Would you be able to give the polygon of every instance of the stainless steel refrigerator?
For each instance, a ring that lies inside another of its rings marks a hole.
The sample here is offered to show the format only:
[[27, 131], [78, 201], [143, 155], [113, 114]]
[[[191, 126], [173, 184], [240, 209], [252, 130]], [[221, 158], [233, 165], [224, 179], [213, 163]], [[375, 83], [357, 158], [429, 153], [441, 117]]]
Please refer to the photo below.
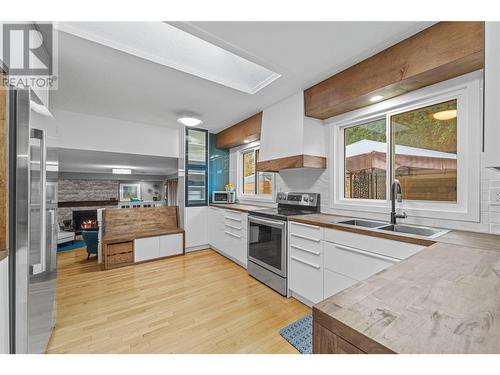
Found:
[[31, 90], [12, 90], [9, 96], [10, 156], [10, 222], [10, 255], [9, 266], [10, 288], [10, 352], [15, 353], [44, 353], [55, 324], [57, 230], [57, 168], [47, 171], [47, 161], [48, 155], [52, 157], [50, 165], [57, 165], [57, 153], [47, 149], [45, 132], [32, 126], [34, 114], [31, 103], [39, 100]]

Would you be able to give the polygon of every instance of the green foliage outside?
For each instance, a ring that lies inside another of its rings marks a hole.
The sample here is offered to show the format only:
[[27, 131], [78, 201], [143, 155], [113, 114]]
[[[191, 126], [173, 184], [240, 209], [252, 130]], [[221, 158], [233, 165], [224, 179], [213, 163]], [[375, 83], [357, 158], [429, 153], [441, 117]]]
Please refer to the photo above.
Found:
[[[456, 99], [448, 102], [442, 103], [413, 111], [402, 113], [391, 118], [394, 141], [396, 144], [451, 153], [456, 153], [457, 141], [457, 118], [446, 120], [438, 120], [434, 119], [433, 114], [443, 111], [457, 109]], [[349, 145], [364, 139], [382, 142], [386, 142], [385, 127], [385, 119], [380, 119], [369, 123], [349, 128], [345, 130], [345, 144]]]

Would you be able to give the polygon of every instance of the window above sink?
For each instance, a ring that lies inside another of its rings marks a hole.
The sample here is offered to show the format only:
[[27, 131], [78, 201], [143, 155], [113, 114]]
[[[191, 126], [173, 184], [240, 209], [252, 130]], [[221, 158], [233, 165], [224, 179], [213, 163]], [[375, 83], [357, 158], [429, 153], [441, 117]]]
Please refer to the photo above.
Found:
[[394, 178], [401, 181], [403, 202], [397, 206], [405, 210], [409, 217], [419, 217], [471, 221], [479, 221], [479, 195], [481, 136], [481, 72], [475, 72], [447, 81], [326, 120], [331, 127], [330, 152], [332, 160], [330, 167], [331, 197], [330, 208], [337, 209], [390, 214], [389, 189]]

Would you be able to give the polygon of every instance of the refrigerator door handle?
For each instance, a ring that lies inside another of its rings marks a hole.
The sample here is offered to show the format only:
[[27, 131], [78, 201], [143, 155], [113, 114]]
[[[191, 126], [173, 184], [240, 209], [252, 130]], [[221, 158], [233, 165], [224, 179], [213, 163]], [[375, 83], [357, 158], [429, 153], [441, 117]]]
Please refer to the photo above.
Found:
[[31, 275], [35, 275], [47, 271], [47, 257], [46, 234], [46, 214], [45, 216], [46, 208], [46, 144], [44, 131], [39, 129], [31, 129], [30, 138], [38, 139], [40, 143], [40, 220], [40, 263], [30, 265], [29, 270]]

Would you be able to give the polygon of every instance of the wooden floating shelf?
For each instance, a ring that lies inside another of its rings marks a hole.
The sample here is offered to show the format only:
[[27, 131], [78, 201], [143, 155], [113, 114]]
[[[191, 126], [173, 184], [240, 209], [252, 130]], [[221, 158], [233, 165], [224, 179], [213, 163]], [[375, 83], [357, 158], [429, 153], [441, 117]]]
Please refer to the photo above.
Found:
[[484, 22], [440, 22], [339, 73], [319, 83], [304, 91], [305, 111], [306, 116], [321, 119], [325, 119], [373, 104], [369, 99], [376, 95], [383, 96], [384, 100], [427, 86], [484, 68]]
[[262, 111], [218, 133], [216, 139], [216, 147], [220, 149], [227, 149], [242, 145], [248, 141], [252, 142], [260, 139], [262, 120]]
[[298, 155], [287, 157], [264, 161], [257, 161], [257, 171], [275, 172], [279, 172], [281, 170], [303, 168], [326, 169], [326, 158], [318, 156], [308, 155], [300, 154], [302, 155]]
[[84, 207], [105, 206], [116, 206], [120, 203], [119, 202], [118, 200], [106, 200], [102, 201], [76, 201], [58, 202], [58, 208], [77, 207]]

